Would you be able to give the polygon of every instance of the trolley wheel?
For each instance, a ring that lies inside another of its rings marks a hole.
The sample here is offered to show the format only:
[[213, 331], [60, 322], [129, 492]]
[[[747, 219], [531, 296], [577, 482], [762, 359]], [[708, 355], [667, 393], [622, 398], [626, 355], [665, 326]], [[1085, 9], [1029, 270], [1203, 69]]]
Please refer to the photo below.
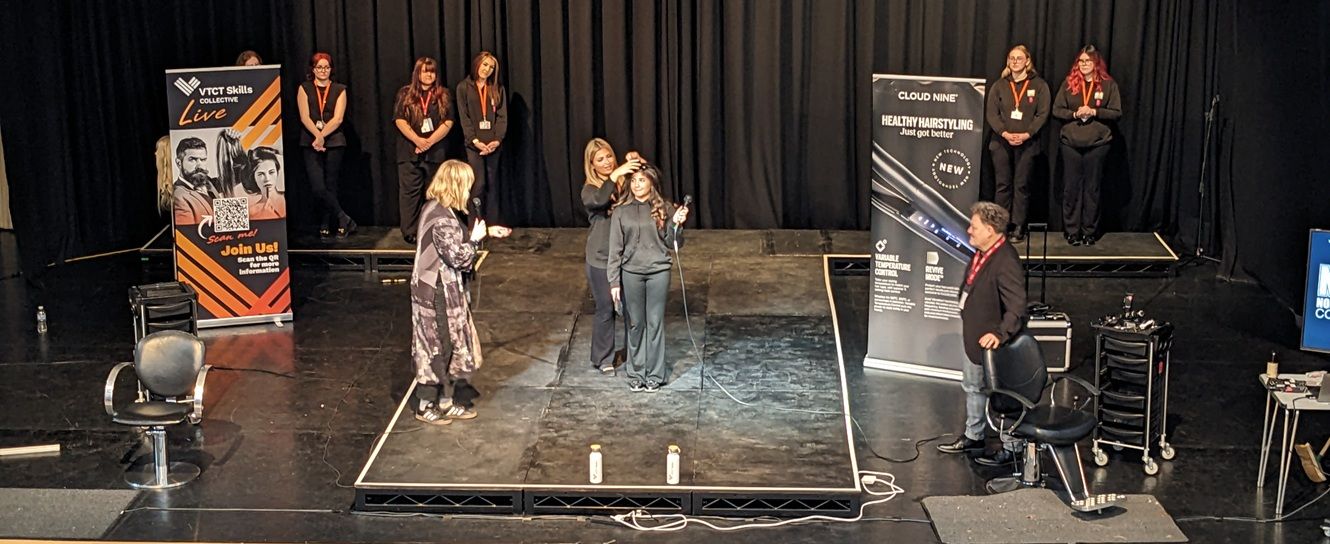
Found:
[[1147, 475], [1153, 476], [1159, 474], [1159, 465], [1151, 458], [1147, 458], [1144, 463], [1143, 467], [1144, 471]]
[[1176, 450], [1170, 445], [1166, 444], [1160, 449], [1161, 458], [1165, 460], [1173, 460], [1176, 455]]
[[1103, 467], [1107, 466], [1108, 462], [1108, 457], [1106, 452], [1100, 449], [1096, 448], [1092, 450], [1094, 463], [1098, 466]]

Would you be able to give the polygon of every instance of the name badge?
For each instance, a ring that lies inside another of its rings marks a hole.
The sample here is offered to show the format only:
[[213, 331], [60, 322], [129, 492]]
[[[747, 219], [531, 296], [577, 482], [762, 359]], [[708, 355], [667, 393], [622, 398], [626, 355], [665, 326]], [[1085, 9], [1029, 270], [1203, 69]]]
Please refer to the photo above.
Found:
[[1011, 119], [1016, 120], [1023, 120], [1023, 112], [1018, 109], [1012, 111], [1010, 115]]
[[1098, 100], [1102, 100], [1104, 96], [1103, 92], [1101, 91], [1096, 91], [1094, 94], [1094, 98]]
[[966, 301], [968, 297], [968, 292], [962, 290], [958, 305], [960, 310], [964, 310]]
[[481, 120], [479, 123], [479, 129], [484, 130], [490, 130], [492, 126], [491, 122], [487, 120]]
[[420, 130], [422, 134], [428, 134], [434, 130], [434, 126], [433, 122], [431, 118], [426, 117], [422, 122]]
[[1031, 89], [1026, 92], [1027, 96], [1031, 97], [1035, 96], [1036, 92], [1034, 89]]

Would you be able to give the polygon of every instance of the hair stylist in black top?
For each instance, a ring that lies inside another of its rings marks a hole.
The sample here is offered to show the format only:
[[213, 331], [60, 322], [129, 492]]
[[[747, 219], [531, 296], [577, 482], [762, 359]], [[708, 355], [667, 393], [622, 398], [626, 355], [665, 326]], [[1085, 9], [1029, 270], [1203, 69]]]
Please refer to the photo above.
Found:
[[593, 138], [586, 145], [584, 155], [585, 182], [581, 192], [582, 201], [587, 213], [590, 225], [585, 250], [587, 279], [595, 300], [595, 313], [590, 353], [590, 363], [596, 368], [607, 374], [615, 370], [615, 344], [616, 336], [614, 302], [611, 295], [607, 272], [610, 223], [609, 216], [610, 208], [623, 193], [624, 182], [630, 174], [639, 169], [642, 163], [639, 159], [630, 158], [621, 165], [617, 164], [614, 151], [608, 142], [600, 138]]
[[453, 125], [449, 109], [449, 94], [446, 87], [437, 85], [437, 62], [428, 56], [416, 60], [410, 83], [399, 90], [394, 110], [394, 123], [402, 137], [397, 141], [396, 160], [398, 166], [400, 227], [406, 243], [415, 244], [418, 219], [423, 202], [422, 190], [446, 157], [441, 142]]

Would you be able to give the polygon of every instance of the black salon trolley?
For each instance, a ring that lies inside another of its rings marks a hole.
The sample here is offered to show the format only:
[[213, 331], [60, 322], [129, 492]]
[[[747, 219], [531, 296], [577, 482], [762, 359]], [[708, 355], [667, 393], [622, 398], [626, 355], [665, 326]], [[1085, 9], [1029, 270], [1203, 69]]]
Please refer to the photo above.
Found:
[[1142, 328], [1111, 326], [1100, 320], [1091, 324], [1096, 340], [1096, 385], [1102, 393], [1095, 399], [1095, 412], [1099, 423], [1094, 434], [1092, 452], [1096, 466], [1107, 466], [1109, 459], [1102, 446], [1108, 446], [1119, 451], [1126, 449], [1141, 450], [1144, 473], [1154, 475], [1160, 471], [1153, 454], [1165, 460], [1174, 459], [1176, 452], [1166, 439], [1169, 355], [1173, 334], [1172, 324], [1164, 323]]

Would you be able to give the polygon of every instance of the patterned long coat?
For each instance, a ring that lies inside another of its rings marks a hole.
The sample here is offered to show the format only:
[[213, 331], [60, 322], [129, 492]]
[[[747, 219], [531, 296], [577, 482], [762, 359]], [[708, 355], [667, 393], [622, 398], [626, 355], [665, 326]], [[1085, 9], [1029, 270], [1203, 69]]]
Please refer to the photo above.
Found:
[[[461, 280], [464, 271], [470, 270], [477, 256], [477, 247], [467, 241], [465, 232], [455, 213], [432, 199], [423, 206], [418, 230], [419, 236], [413, 272], [410, 284], [412, 304], [412, 354], [418, 383], [438, 384], [445, 375], [454, 380], [467, 379], [483, 364], [480, 347]], [[447, 320], [446, 326], [452, 349], [450, 358], [441, 341], [436, 304], [443, 304]]]

